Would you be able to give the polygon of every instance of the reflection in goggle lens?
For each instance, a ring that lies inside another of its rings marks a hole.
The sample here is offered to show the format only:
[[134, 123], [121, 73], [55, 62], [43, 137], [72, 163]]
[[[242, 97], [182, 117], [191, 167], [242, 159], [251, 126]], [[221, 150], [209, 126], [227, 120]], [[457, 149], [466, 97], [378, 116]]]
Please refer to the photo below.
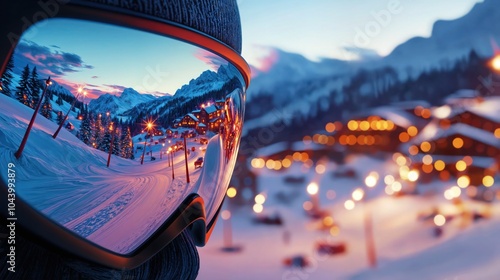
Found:
[[[219, 56], [198, 47], [166, 37], [110, 25], [74, 20], [51, 19], [39, 27], [35, 26], [22, 37], [12, 57], [14, 67], [8, 69], [18, 86], [10, 96], [0, 96], [0, 149], [2, 170], [12, 165], [16, 173], [16, 194], [34, 208], [71, 231], [109, 250], [124, 254], [132, 252], [160, 227], [190, 193], [197, 193], [205, 200], [207, 223], [213, 218], [225, 194], [237, 153], [243, 119], [245, 82], [235, 67]], [[28, 128], [28, 124], [38, 104], [40, 109], [21, 154], [20, 144]]]

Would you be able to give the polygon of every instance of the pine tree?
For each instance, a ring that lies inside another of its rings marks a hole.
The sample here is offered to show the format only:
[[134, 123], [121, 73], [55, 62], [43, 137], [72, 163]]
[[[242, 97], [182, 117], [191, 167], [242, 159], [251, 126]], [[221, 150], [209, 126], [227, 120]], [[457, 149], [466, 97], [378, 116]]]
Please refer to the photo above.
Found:
[[28, 88], [31, 95], [32, 100], [31, 101], [32, 105], [31, 106], [32, 108], [36, 107], [38, 103], [40, 100], [40, 89], [41, 89], [38, 76], [36, 67], [35, 66], [32, 70], [31, 75], [28, 81]]
[[121, 129], [116, 129], [112, 132], [114, 133], [113, 144], [113, 150], [112, 152], [114, 155], [121, 156], [121, 140], [120, 142]]
[[13, 71], [14, 65], [13, 56], [11, 56], [6, 66], [6, 68], [0, 80], [1, 82], [2, 87], [1, 92], [7, 96], [11, 96], [12, 94], [12, 88], [11, 90], [13, 75]]
[[48, 96], [45, 96], [44, 101], [41, 108], [40, 113], [46, 118], [50, 120], [52, 119], [52, 106], [50, 100]]
[[102, 115], [100, 114], [98, 115], [97, 115], [92, 131], [93, 138], [92, 140], [96, 145], [95, 147], [100, 149], [101, 143], [103, 137], [104, 131], [102, 124]]
[[106, 152], [109, 152], [111, 141], [111, 133], [109, 129], [105, 129], [104, 135], [102, 139], [99, 144], [99, 150]]
[[18, 101], [27, 106], [30, 106], [31, 97], [29, 93], [28, 84], [29, 79], [30, 75], [30, 69], [28, 65], [26, 65], [22, 72], [21, 79], [18, 86], [16, 90], [16, 97]]
[[79, 139], [87, 145], [92, 146], [92, 123], [92, 119], [90, 116], [86, 116], [82, 122], [80, 127], [79, 134]]
[[120, 141], [121, 143], [121, 157], [129, 159], [133, 159], [133, 149], [134, 151], [133, 143], [131, 135], [130, 128], [127, 127], [126, 129], [123, 129], [123, 133], [122, 133]]

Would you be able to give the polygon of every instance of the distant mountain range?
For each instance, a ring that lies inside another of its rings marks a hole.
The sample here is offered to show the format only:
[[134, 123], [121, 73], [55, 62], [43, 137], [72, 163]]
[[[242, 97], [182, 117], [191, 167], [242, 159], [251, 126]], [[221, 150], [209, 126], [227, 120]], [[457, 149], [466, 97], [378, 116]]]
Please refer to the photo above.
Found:
[[155, 100], [156, 98], [155, 96], [148, 94], [142, 94], [138, 92], [131, 88], [127, 88], [118, 96], [112, 95], [108, 93], [100, 96], [96, 99], [91, 100], [89, 103], [89, 110], [96, 112], [111, 112], [116, 115], [119, 115], [128, 110], [142, 103]]
[[[494, 54], [496, 42], [500, 43], [500, 6], [497, 0], [486, 0], [475, 5], [469, 13], [460, 18], [453, 20], [441, 20], [436, 22], [433, 27], [432, 35], [428, 38], [418, 37], [413, 38], [396, 47], [388, 56], [366, 61], [346, 61], [331, 59], [325, 59], [319, 62], [310, 61], [300, 55], [286, 52], [275, 49], [273, 53], [275, 62], [266, 72], [257, 72], [257, 76], [253, 79], [247, 93], [246, 122], [244, 128], [245, 133], [250, 130], [260, 127], [264, 127], [277, 122], [289, 122], [290, 115], [307, 117], [316, 114], [318, 103], [322, 106], [321, 110], [327, 111], [332, 103], [342, 104], [346, 97], [342, 91], [345, 86], [352, 82], [352, 78], [363, 69], [369, 71], [390, 67], [395, 71], [397, 79], [402, 80], [406, 79], [410, 76], [415, 77], [432, 68], [449, 68], [457, 61], [466, 57], [473, 50], [482, 57], [488, 57]], [[372, 92], [371, 85], [358, 85], [364, 95], [377, 94]]]

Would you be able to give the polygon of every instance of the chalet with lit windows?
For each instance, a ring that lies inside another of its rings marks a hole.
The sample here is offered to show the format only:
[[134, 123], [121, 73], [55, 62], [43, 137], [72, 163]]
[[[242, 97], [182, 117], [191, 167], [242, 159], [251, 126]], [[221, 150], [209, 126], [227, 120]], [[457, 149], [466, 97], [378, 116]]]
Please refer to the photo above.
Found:
[[207, 130], [207, 126], [204, 123], [200, 122], [197, 125], [196, 130], [198, 134], [202, 135], [206, 134]]
[[225, 104], [226, 104], [226, 100], [222, 99], [217, 100], [215, 101], [215, 105], [219, 108], [222, 108], [220, 109], [224, 108]]
[[480, 128], [463, 123], [458, 123], [452, 124], [447, 128], [443, 129], [440, 124], [440, 120], [435, 120], [422, 130], [420, 134], [410, 143], [402, 148], [402, 152], [410, 155], [412, 162], [412, 166], [421, 170], [423, 175], [422, 177], [424, 181], [437, 177], [445, 181], [453, 177], [457, 178], [463, 175], [467, 175], [470, 180], [470, 184], [476, 186], [481, 186], [484, 176], [492, 175], [497, 171], [500, 160], [500, 139], [490, 132]]
[[172, 125], [174, 128], [177, 128], [181, 126], [181, 124], [182, 118], [179, 118], [175, 119]]
[[205, 112], [206, 118], [207, 123], [208, 123], [217, 118], [220, 117], [223, 111], [216, 106], [215, 104], [211, 104], [210, 106], [206, 106], [200, 110], [203, 112]]
[[198, 118], [192, 114], [190, 113], [188, 114], [187, 114], [181, 119], [180, 124], [179, 126], [189, 128], [196, 128], [199, 122], [200, 122]]
[[421, 121], [417, 119], [415, 115], [395, 107], [387, 106], [373, 109], [358, 114], [352, 115], [342, 128], [336, 131], [335, 141], [339, 144], [347, 147], [350, 151], [365, 152], [390, 151], [396, 151], [400, 144], [408, 142], [413, 137], [417, 135], [420, 127], [422, 126]]

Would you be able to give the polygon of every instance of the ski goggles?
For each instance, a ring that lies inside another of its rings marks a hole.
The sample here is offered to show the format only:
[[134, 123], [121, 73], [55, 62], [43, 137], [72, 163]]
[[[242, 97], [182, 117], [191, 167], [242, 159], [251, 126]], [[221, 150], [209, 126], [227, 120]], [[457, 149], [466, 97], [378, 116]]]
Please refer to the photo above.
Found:
[[0, 212], [9, 225], [42, 239], [52, 247], [102, 265], [123, 269], [136, 267], [154, 255], [184, 230], [189, 230], [196, 245], [203, 246], [210, 236], [223, 201], [236, 160], [243, 123], [245, 92], [249, 82], [249, 67], [239, 54], [225, 44], [194, 30], [172, 23], [135, 15], [113, 12], [68, 3], [58, 8], [57, 15], [31, 25], [20, 36], [12, 50], [3, 53], [6, 63], [0, 97], [0, 195], [3, 202]]

